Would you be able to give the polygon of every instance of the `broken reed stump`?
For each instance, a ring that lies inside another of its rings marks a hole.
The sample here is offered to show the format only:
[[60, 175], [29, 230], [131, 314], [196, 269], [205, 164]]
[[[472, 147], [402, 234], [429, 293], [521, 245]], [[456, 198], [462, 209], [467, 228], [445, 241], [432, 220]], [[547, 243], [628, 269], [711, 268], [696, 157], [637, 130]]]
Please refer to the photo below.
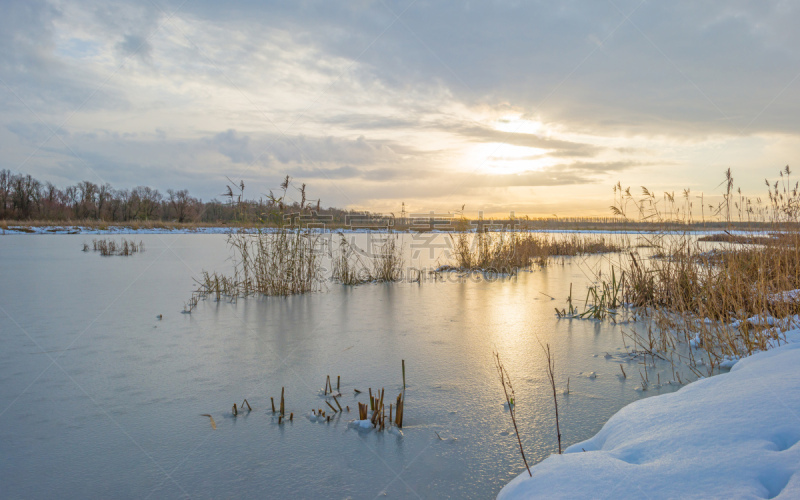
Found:
[[274, 398], [270, 397], [272, 409], [272, 413], [274, 414], [276, 412], [274, 402]]
[[234, 416], [238, 416], [237, 406], [234, 402], [232, 409], [232, 413]]
[[379, 413], [377, 410], [373, 410], [372, 416], [371, 416], [370, 420], [374, 427], [375, 423], [376, 424]]
[[337, 392], [340, 392], [340, 377], [341, 376], [337, 375]]
[[281, 395], [280, 408], [280, 415], [283, 416], [284, 414], [284, 407], [285, 409], [284, 402], [284, 387], [282, 387]]
[[293, 421], [293, 413], [290, 413], [289, 420], [292, 421]]
[[398, 395], [396, 402], [396, 409], [395, 424], [398, 428], [402, 428], [403, 424], [403, 417], [404, 403], [402, 399], [402, 393]]
[[358, 404], [359, 406], [359, 420], [366, 420], [367, 418], [367, 405], [359, 402]]

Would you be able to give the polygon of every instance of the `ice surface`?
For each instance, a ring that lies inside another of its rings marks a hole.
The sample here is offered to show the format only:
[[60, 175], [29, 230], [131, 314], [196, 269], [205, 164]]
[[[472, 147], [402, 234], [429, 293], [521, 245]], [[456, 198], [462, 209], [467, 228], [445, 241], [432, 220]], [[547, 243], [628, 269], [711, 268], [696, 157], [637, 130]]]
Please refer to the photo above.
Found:
[[[516, 415], [527, 458], [534, 464], [550, 455], [556, 446], [552, 398], [539, 339], [552, 345], [559, 390], [571, 375], [570, 396], [558, 396], [565, 445], [590, 438], [621, 407], [644, 396], [674, 389], [633, 392], [636, 380], [619, 380], [617, 362], [590, 354], [616, 351], [623, 344], [618, 324], [556, 319], [551, 302], [530, 300], [544, 293], [564, 301], [570, 289], [585, 286], [586, 273], [602, 264], [605, 258], [587, 256], [508, 280], [379, 284], [348, 287], [331, 284], [326, 292], [300, 296], [201, 301], [192, 314], [180, 314], [201, 270], [230, 272], [230, 254], [223, 234], [141, 234], [147, 251], [127, 258], [104, 258], [80, 248], [92, 236], [59, 234], [47, 236], [0, 236], [0, 458], [0, 498], [167, 498], [178, 497], [373, 498], [382, 491], [395, 498], [490, 498], [523, 468], [514, 435], [500, 435], [512, 426], [493, 364], [492, 350], [499, 350], [516, 390]], [[348, 432], [347, 421], [358, 417], [358, 403], [368, 403], [368, 390], [384, 389], [390, 404], [402, 390], [401, 359], [406, 359], [407, 390], [402, 439], [387, 432]], [[438, 257], [411, 235], [403, 235], [407, 265], [436, 267]], [[341, 376], [341, 405], [351, 410], [334, 414], [317, 392], [329, 377]], [[294, 421], [280, 420], [271, 411], [270, 396], [278, 406], [282, 389]], [[254, 411], [231, 416], [231, 406], [247, 398]], [[313, 408], [333, 417], [312, 423], [308, 416]], [[583, 370], [599, 374], [595, 380], [575, 376]], [[438, 235], [443, 246], [450, 236]]]

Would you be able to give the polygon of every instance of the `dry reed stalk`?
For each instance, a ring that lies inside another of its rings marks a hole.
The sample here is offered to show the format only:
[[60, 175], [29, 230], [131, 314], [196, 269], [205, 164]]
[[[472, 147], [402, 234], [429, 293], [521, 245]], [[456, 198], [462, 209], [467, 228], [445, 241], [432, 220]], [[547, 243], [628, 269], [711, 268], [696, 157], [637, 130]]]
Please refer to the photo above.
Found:
[[270, 397], [272, 409], [272, 410], [273, 415], [276, 411], [275, 409], [274, 398], [272, 397]]
[[339, 409], [340, 413], [342, 410], [342, 408], [336, 396], [333, 396], [333, 400], [334, 400], [336, 404]]
[[280, 405], [280, 415], [284, 415], [284, 408], [285, 410], [284, 401], [284, 387], [282, 387]]
[[334, 413], [338, 413], [337, 412], [336, 408], [327, 401], [324, 402], [331, 408]]
[[558, 451], [560, 455], [562, 453], [562, 449], [559, 419], [557, 395], [554, 370], [555, 361], [552, 357], [549, 343], [546, 345], [545, 352], [548, 365], [547, 371], [552, 390], [555, 410], [555, 416], [558, 444]]
[[201, 414], [201, 416], [207, 417], [210, 419], [210, 423], [213, 430], [216, 430], [216, 424], [214, 420], [212, 415], [208, 414]]
[[371, 423], [375, 426], [379, 415], [379, 412], [377, 408], [375, 410], [374, 409], [370, 418]]
[[359, 420], [365, 420], [367, 417], [367, 405], [359, 402], [358, 404], [359, 406]]
[[403, 428], [403, 423], [404, 403], [402, 400], [402, 395], [398, 395], [396, 406], [396, 410], [395, 423], [398, 428]]
[[234, 402], [232, 409], [232, 413], [234, 416], [238, 416], [238, 413], [237, 406]]
[[406, 385], [405, 368], [405, 364], [404, 359], [402, 361], [401, 359], [402, 373], [403, 386], [403, 390], [405, 393]]
[[243, 409], [246, 404], [248, 411], [252, 411], [252, 408], [247, 400], [248, 399], [244, 399], [244, 400], [241, 406]]
[[[515, 415], [514, 392], [509, 376], [505, 370], [499, 356], [499, 352], [494, 352], [495, 362], [496, 368], [502, 385], [514, 428], [522, 458], [530, 477], [533, 477], [526, 459], [517, 426]], [[401, 412], [401, 407], [397, 409]], [[559, 444], [560, 442], [560, 434], [559, 436]], [[511, 394], [509, 397], [509, 390]]]

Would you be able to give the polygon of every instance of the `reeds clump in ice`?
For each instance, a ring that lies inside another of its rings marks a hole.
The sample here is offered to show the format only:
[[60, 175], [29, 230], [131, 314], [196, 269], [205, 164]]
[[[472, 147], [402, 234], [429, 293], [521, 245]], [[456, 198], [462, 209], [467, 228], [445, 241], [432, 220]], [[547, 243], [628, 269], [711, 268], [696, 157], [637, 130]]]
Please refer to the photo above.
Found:
[[387, 234], [378, 245], [373, 245], [370, 251], [360, 251], [346, 239], [344, 235], [340, 234], [340, 240], [338, 249], [332, 261], [332, 279], [346, 285], [356, 285], [368, 282], [392, 282], [401, 280], [403, 276], [403, 270], [404, 260], [402, 252], [402, 245], [398, 244], [399, 238], [393, 234]]
[[[800, 188], [790, 182], [791, 171], [787, 166], [780, 174], [781, 179], [772, 184], [767, 182], [769, 203], [749, 199], [734, 189], [731, 171], [725, 172], [724, 191], [718, 204], [701, 207], [704, 220], [707, 213], [731, 225], [738, 220], [737, 228], [751, 221], [760, 232], [754, 234], [726, 232], [710, 237], [699, 237], [689, 232], [677, 233], [672, 230], [651, 235], [645, 248], [634, 249], [625, 255], [617, 266], [625, 274], [620, 285], [622, 301], [651, 322], [645, 331], [634, 330], [630, 334], [636, 349], [671, 360], [679, 345], [691, 345], [688, 353], [690, 369], [699, 355], [710, 373], [724, 363], [783, 342], [782, 332], [797, 322], [800, 309]], [[692, 201], [688, 190], [684, 191], [683, 201], [668, 193], [662, 198], [646, 188], [638, 198], [618, 184], [615, 190], [620, 196], [612, 209], [619, 217], [631, 212], [643, 219], [669, 222], [673, 227], [676, 217], [690, 223], [693, 216]]]
[[355, 247], [348, 242], [344, 235], [340, 233], [340, 239], [338, 248], [335, 256], [332, 260], [332, 279], [346, 285], [356, 285], [367, 282], [372, 281], [370, 273], [366, 263]]
[[[394, 403], [385, 402], [385, 388], [373, 393], [372, 388], [368, 389], [369, 403], [358, 402], [358, 419], [349, 422], [348, 426], [369, 430], [388, 431], [402, 436], [402, 431], [404, 415], [406, 384], [405, 373], [405, 361], [402, 360], [403, 389], [398, 395]], [[333, 398], [337, 405], [341, 414], [342, 408], [335, 396]], [[335, 415], [338, 410], [328, 403]], [[326, 396], [330, 382], [326, 382]], [[362, 392], [355, 390], [357, 395]], [[346, 410], [349, 412], [349, 405]]]
[[223, 296], [233, 299], [255, 295], [276, 296], [285, 296], [322, 290], [324, 282], [318, 245], [319, 235], [299, 228], [282, 228], [273, 232], [258, 232], [254, 234], [236, 233], [229, 236], [228, 243], [233, 252], [234, 271], [232, 275], [225, 275], [215, 272], [210, 273], [204, 271], [197, 282], [198, 286], [186, 307], [188, 313], [197, 305], [198, 299], [212, 296], [218, 300]]
[[[110, 238], [104, 239], [94, 239], [92, 245], [92, 250], [100, 253], [101, 256], [130, 256], [136, 253], [145, 251], [143, 242], [136, 243], [134, 240], [127, 240], [123, 238], [118, 242]], [[82, 250], [89, 251], [89, 245], [84, 243]]]
[[464, 271], [493, 271], [513, 275], [517, 270], [527, 268], [533, 265], [546, 266], [552, 257], [615, 252], [622, 250], [620, 245], [610, 242], [604, 236], [571, 234], [567, 235], [551, 235], [524, 233], [513, 231], [488, 232], [483, 231], [475, 233], [462, 232], [452, 235], [454, 267]]

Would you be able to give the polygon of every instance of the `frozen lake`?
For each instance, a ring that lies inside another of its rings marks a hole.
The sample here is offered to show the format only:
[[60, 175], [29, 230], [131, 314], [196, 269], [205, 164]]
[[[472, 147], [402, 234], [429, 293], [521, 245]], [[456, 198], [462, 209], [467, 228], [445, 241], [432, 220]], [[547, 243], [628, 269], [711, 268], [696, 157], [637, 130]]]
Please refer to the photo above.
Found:
[[[498, 350], [516, 389], [518, 423], [527, 458], [532, 465], [557, 450], [555, 427], [543, 353], [537, 339], [550, 344], [555, 354], [557, 383], [564, 389], [569, 377], [571, 393], [559, 399], [564, 446], [592, 437], [621, 406], [640, 398], [637, 363], [627, 363], [628, 380], [621, 379], [618, 360], [604, 357], [622, 350], [622, 325], [556, 318], [553, 307], [564, 307], [571, 282], [581, 306], [588, 283], [607, 256], [576, 257], [506, 280], [459, 279], [346, 287], [331, 282], [325, 292], [286, 298], [250, 298], [235, 303], [202, 301], [192, 314], [180, 314], [201, 271], [227, 270], [229, 253], [224, 235], [128, 235], [145, 244], [146, 252], [129, 257], [106, 257], [79, 250], [97, 236], [79, 235], [0, 235], [0, 488], [5, 498], [158, 498], [189, 497], [376, 498], [490, 498], [524, 469], [491, 354]], [[402, 387], [401, 362], [405, 359], [407, 388], [403, 436], [349, 429], [346, 421], [357, 418], [357, 402], [368, 402], [367, 390], [385, 388], [387, 400], [394, 400]], [[314, 407], [330, 410], [319, 393], [327, 376], [341, 376], [341, 403], [352, 408], [329, 423], [313, 423], [305, 417]], [[445, 246], [422, 247], [405, 234], [406, 265], [426, 266], [438, 259]], [[271, 412], [269, 397], [279, 399], [282, 386], [295, 421], [279, 425]], [[254, 411], [233, 418], [230, 407], [247, 397]], [[213, 415], [218, 429], [211, 429], [206, 413]], [[643, 394], [652, 395], [675, 389], [670, 386]]]

